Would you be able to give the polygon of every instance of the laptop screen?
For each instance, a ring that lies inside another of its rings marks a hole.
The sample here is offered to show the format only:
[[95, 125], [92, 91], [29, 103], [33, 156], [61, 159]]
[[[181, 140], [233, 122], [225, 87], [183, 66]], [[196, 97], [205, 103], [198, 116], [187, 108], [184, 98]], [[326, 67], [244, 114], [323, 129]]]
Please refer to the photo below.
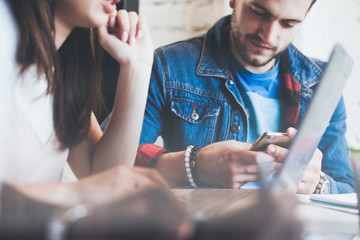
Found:
[[[358, 213], [360, 216], [360, 142], [357, 146], [350, 145], [351, 155], [355, 178], [356, 190], [357, 190], [358, 208], [359, 213]], [[359, 226], [360, 224], [360, 218], [359, 220]]]
[[295, 193], [298, 184], [306, 167], [318, 145], [327, 127], [335, 109], [341, 97], [343, 89], [349, 76], [353, 65], [353, 61], [341, 45], [336, 45], [333, 50], [321, 79], [317, 86], [297, 133], [295, 138], [291, 142], [288, 153], [284, 160], [284, 163], [273, 183], [272, 182], [270, 187], [281, 190], [286, 189]]

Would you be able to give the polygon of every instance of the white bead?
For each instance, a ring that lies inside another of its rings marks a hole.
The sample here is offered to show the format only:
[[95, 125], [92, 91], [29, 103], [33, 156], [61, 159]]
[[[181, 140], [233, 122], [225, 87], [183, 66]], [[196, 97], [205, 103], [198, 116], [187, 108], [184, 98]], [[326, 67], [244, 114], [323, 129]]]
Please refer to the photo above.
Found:
[[188, 180], [191, 186], [195, 188], [197, 188], [198, 187], [196, 183], [195, 183], [193, 178], [192, 177], [191, 169], [190, 167], [191, 165], [190, 160], [191, 152], [194, 146], [190, 145], [186, 148], [185, 155], [185, 169], [187, 174]]

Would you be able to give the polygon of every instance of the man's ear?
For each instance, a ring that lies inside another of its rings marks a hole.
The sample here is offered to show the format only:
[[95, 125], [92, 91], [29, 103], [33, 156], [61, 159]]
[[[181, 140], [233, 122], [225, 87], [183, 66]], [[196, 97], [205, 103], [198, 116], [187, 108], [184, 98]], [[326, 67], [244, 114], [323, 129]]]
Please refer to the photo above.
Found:
[[229, 3], [229, 5], [233, 10], [235, 6], [235, 1], [237, 0], [230, 0]]

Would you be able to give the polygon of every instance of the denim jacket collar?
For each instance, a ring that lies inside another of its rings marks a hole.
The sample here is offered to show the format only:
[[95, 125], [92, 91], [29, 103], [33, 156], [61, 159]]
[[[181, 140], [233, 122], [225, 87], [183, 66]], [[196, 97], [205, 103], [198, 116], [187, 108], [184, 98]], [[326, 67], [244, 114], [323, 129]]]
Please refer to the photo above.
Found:
[[209, 30], [205, 36], [199, 63], [196, 69], [196, 73], [200, 76], [207, 76], [218, 77], [226, 79], [230, 76], [229, 68], [230, 69], [226, 52], [223, 51], [223, 46], [229, 44], [226, 29], [230, 22], [230, 15], [221, 19]]
[[[196, 69], [197, 76], [209, 76], [227, 79], [230, 74], [229, 69], [230, 69], [226, 52], [224, 50], [223, 46], [229, 43], [227, 34], [229, 34], [227, 30], [230, 24], [231, 16], [229, 15], [219, 20], [207, 33], [205, 37], [199, 62]], [[324, 63], [307, 57], [300, 52], [294, 45], [290, 44], [288, 48], [281, 54], [281, 58], [285, 67], [290, 75], [298, 82], [302, 85], [308, 88], [312, 87], [313, 85], [317, 83], [323, 71]]]

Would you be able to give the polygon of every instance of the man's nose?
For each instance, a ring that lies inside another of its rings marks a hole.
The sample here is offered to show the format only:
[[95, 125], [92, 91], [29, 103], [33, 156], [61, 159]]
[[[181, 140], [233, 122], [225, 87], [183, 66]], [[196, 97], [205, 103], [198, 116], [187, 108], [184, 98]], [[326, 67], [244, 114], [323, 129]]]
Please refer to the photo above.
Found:
[[278, 23], [275, 21], [267, 21], [269, 22], [264, 22], [262, 26], [259, 34], [264, 43], [268, 44], [272, 46], [274, 42], [276, 42], [277, 37], [279, 32]]

